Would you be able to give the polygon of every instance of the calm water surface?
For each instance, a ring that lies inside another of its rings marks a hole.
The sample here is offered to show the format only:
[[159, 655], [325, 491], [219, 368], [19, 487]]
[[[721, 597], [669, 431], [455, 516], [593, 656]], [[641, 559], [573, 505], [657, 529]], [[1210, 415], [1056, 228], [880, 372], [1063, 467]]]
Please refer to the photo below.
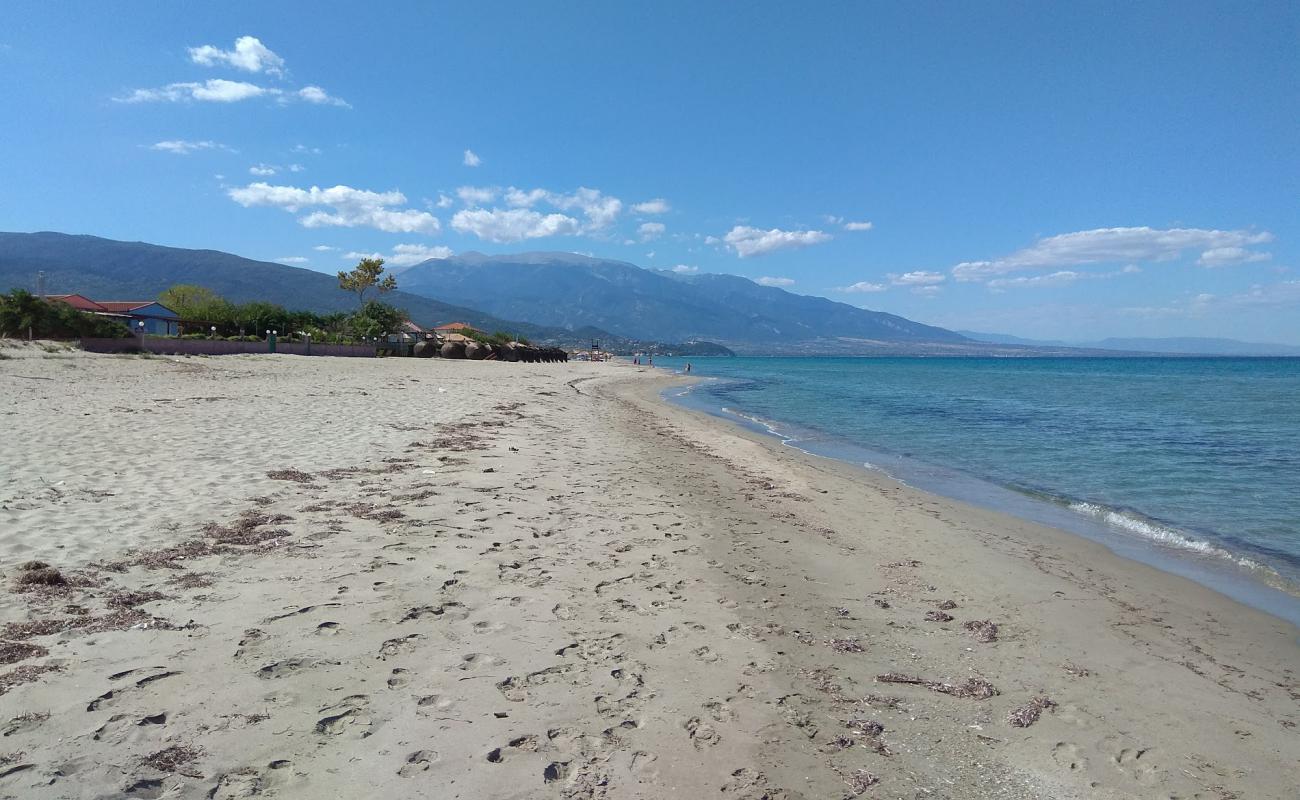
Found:
[[[1130, 359], [736, 358], [692, 360], [694, 376], [710, 377], [677, 401], [758, 425], [811, 452], [865, 463], [918, 486], [1092, 535], [1128, 556], [1176, 555], [1175, 569], [1237, 596], [1242, 577], [1293, 593], [1300, 587], [1300, 359], [1154, 358]], [[656, 366], [680, 369], [683, 359], [658, 359]], [[1293, 609], [1282, 614], [1300, 622], [1300, 611]]]

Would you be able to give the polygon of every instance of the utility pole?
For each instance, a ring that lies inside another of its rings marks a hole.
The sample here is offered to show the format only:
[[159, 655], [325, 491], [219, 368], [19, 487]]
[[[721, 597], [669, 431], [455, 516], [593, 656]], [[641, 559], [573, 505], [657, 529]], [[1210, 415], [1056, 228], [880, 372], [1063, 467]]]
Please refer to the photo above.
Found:
[[44, 270], [38, 271], [36, 282], [36, 292], [37, 296], [44, 300], [46, 297], [46, 274]]

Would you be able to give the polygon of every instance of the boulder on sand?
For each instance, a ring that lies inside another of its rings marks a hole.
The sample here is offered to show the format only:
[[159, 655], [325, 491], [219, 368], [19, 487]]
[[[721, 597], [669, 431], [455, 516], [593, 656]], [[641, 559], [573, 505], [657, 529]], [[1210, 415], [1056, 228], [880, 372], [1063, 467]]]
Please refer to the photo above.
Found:
[[436, 341], [425, 339], [416, 343], [413, 349], [413, 353], [416, 357], [423, 358], [429, 358], [436, 357], [439, 352], [439, 347]]
[[481, 343], [473, 341], [465, 344], [465, 357], [472, 360], [483, 360], [488, 356], [489, 350], [487, 346]]
[[466, 356], [466, 349], [464, 344], [459, 342], [448, 342], [441, 346], [441, 357], [449, 359], [464, 359]]

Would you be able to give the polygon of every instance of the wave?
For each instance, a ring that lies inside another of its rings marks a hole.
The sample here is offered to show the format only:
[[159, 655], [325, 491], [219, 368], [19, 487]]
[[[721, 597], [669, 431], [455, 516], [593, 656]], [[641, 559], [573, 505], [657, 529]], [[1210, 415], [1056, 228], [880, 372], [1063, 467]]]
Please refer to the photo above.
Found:
[[1268, 566], [1202, 539], [1192, 537], [1179, 530], [1136, 515], [1094, 503], [1078, 501], [1068, 503], [1068, 508], [1072, 511], [1100, 521], [1116, 529], [1162, 545], [1232, 562], [1241, 567], [1266, 573], [1280, 580], [1281, 576]]

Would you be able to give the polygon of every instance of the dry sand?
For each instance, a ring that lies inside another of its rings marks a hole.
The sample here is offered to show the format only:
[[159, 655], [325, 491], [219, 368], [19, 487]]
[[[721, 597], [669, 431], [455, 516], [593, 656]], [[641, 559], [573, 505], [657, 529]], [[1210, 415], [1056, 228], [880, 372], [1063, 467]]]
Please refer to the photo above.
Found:
[[[1294, 798], [1300, 770], [1296, 629], [1192, 583], [1119, 558], [1085, 540], [912, 490], [834, 462], [813, 459], [658, 400], [669, 379], [624, 365], [546, 365], [248, 356], [213, 358], [113, 357], [9, 347], [0, 361], [0, 641], [0, 797], [842, 798]], [[22, 568], [30, 559], [48, 563], [69, 585], [19, 585], [54, 573]]]

